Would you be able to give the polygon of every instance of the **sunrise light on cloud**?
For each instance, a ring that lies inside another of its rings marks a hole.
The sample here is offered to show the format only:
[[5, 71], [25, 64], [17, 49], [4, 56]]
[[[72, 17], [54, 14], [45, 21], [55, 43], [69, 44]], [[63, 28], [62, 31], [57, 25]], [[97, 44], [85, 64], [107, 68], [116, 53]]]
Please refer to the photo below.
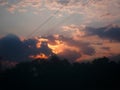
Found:
[[[92, 59], [105, 56], [110, 57], [115, 56], [120, 54], [120, 47], [119, 49], [120, 41], [120, 36], [119, 38], [120, 32], [120, 1], [118, 0], [0, 0], [0, 50], [4, 51], [5, 52], [0, 52], [0, 56], [6, 57], [6, 59], [9, 59], [14, 61], [17, 57], [22, 58], [20, 57], [24, 57], [24, 59], [29, 58], [46, 58], [53, 54], [55, 54], [63, 58], [71, 59], [70, 60], [70, 62], [74, 62], [76, 61], [80, 62], [86, 60], [92, 60]], [[23, 55], [15, 55], [9, 52], [8, 51], [13, 51], [13, 53], [19, 52], [17, 53], [23, 53]], [[11, 41], [13, 42], [8, 42]]]
[[47, 89], [51, 90], [56, 89], [67, 90], [71, 89], [76, 90], [95, 90], [103, 89], [108, 90], [120, 90], [120, 43], [120, 0], [0, 0], [0, 83], [0, 90], [18, 90], [18, 88], [22, 90], [43, 90]]

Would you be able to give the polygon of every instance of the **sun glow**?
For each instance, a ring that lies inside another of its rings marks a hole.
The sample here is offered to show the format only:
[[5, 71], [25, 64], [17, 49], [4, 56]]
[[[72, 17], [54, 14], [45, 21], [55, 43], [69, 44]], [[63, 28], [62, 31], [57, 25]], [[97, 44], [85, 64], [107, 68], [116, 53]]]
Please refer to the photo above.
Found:
[[63, 45], [64, 45], [62, 41], [56, 40], [55, 39], [56, 44], [54, 45], [48, 43], [48, 47], [52, 49], [53, 53], [58, 54], [62, 52], [63, 50]]
[[45, 42], [47, 43], [49, 48], [51, 49], [54, 54], [58, 54], [62, 52], [63, 51], [64, 43], [60, 40], [58, 40], [59, 35], [58, 37], [58, 35], [54, 35], [54, 37], [57, 39], [54, 41], [54, 45], [52, 42], [45, 38], [36, 38], [37, 41], [38, 39], [38, 43], [36, 45], [37, 48], [40, 48], [42, 43]]

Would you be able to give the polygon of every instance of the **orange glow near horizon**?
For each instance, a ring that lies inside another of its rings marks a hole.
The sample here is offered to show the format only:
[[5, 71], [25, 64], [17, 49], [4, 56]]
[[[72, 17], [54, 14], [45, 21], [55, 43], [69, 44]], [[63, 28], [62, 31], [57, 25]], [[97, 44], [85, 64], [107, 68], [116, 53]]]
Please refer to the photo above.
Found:
[[37, 59], [48, 59], [48, 55], [47, 57], [44, 53], [39, 53], [41, 54], [35, 55], [30, 56], [30, 58]]

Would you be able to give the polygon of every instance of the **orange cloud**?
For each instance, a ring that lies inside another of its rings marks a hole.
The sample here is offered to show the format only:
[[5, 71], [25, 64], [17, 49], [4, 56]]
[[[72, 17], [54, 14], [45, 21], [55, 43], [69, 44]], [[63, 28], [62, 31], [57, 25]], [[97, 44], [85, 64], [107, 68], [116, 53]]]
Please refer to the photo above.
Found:
[[41, 37], [43, 38], [35, 38], [39, 41], [36, 43], [36, 47], [39, 48], [40, 48], [42, 43], [45, 42], [47, 43], [49, 48], [51, 49], [53, 53], [57, 54], [63, 51], [63, 48], [62, 48], [64, 45], [62, 41], [56, 39], [60, 36], [57, 35], [54, 35], [55, 38], [54, 43], [48, 39], [46, 38]]
[[37, 48], [40, 48], [42, 42], [48, 42], [48, 39], [44, 38], [35, 37], [37, 38], [34, 38], [38, 41], [36, 45]]
[[56, 44], [54, 45], [48, 43], [48, 47], [52, 49], [53, 53], [58, 54], [62, 52], [63, 52], [64, 43], [62, 41], [56, 40], [55, 41]]

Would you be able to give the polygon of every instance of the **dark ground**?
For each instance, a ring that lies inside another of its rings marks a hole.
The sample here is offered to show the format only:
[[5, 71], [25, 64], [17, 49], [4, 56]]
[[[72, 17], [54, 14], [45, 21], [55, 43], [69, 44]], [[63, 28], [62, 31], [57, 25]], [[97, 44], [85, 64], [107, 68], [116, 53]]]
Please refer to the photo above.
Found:
[[40, 60], [40, 59], [30, 62], [26, 62], [17, 64], [14, 68], [5, 70], [6, 71], [1, 72], [0, 77], [0, 84], [1, 82], [0, 90], [4, 90], [8, 89], [11, 90], [15, 89], [16, 90], [20, 89], [22, 90], [26, 89], [31, 90], [35, 90], [54, 89], [61, 89], [65, 90], [69, 89], [78, 90], [100, 90], [120, 90], [120, 62], [116, 63], [114, 62], [110, 62], [108, 58], [100, 58], [95, 60], [91, 63], [75, 63], [71, 64], [66, 60], [59, 60], [59, 58], [55, 57], [54, 57], [49, 60]]

